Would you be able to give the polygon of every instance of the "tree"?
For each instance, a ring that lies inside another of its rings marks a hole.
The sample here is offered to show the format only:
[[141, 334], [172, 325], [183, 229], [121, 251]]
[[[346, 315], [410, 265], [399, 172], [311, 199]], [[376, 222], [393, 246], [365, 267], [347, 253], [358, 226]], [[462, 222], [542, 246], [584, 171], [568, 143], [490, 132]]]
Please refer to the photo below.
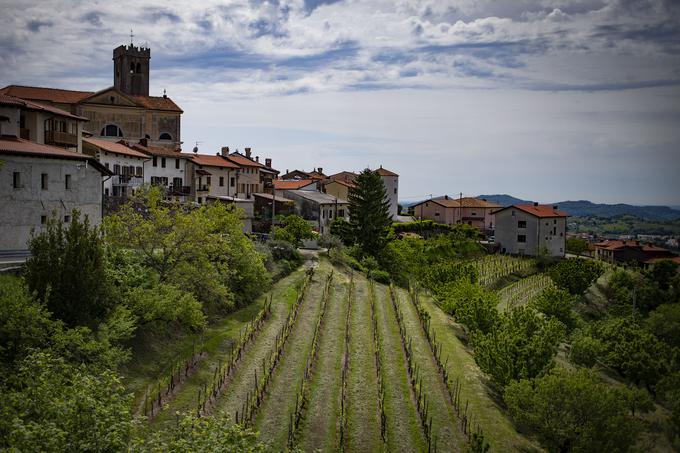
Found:
[[554, 317], [566, 326], [569, 332], [576, 326], [577, 319], [572, 307], [577, 298], [565, 290], [557, 288], [547, 288], [536, 298], [531, 302], [531, 306], [548, 317]]
[[29, 289], [36, 292], [40, 300], [44, 300], [51, 313], [71, 326], [80, 325], [95, 326], [103, 319], [114, 304], [110, 294], [110, 289], [105, 270], [105, 254], [102, 240], [97, 228], [91, 228], [87, 216], [81, 221], [79, 211], [73, 210], [71, 222], [66, 227], [61, 221], [54, 218], [49, 219], [45, 231], [39, 234], [32, 234], [29, 244], [31, 255], [24, 266], [24, 277]]
[[184, 325], [193, 330], [200, 330], [206, 325], [206, 318], [202, 310], [201, 303], [194, 298], [193, 294], [184, 291], [173, 285], [161, 283], [150, 288], [138, 287], [131, 290], [125, 299], [125, 304], [135, 316], [139, 318], [140, 325], [163, 322], [164, 323], [175, 323]]
[[632, 448], [638, 428], [636, 421], [628, 412], [625, 398], [615, 387], [597, 381], [595, 375], [587, 370], [568, 371], [557, 367], [552, 373], [534, 380], [523, 380], [512, 383], [505, 389], [504, 399], [513, 418], [521, 425], [534, 432], [549, 451], [560, 452], [626, 452]]
[[314, 233], [310, 224], [300, 216], [296, 215], [290, 215], [283, 218], [281, 222], [284, 226], [280, 227], [274, 227], [272, 234], [273, 234], [274, 239], [286, 241], [292, 244], [296, 247], [301, 247], [303, 239], [310, 239], [314, 237]]
[[661, 305], [651, 312], [645, 322], [647, 329], [660, 339], [673, 347], [680, 348], [680, 304], [675, 303], [673, 304], [665, 304]]
[[389, 203], [384, 185], [380, 176], [373, 171], [366, 169], [357, 176], [354, 182], [357, 187], [350, 190], [349, 201], [350, 229], [353, 241], [360, 246], [363, 253], [376, 257], [380, 254], [386, 245], [392, 222], [389, 212]]
[[539, 316], [531, 309], [524, 307], [519, 307], [508, 312], [502, 314], [496, 328], [485, 334], [476, 336], [474, 341], [475, 351], [474, 357], [481, 370], [490, 375], [494, 382], [503, 387], [509, 384], [512, 380], [527, 379], [538, 376], [550, 369], [560, 341], [564, 336], [564, 325], [553, 318], [547, 319]]
[[587, 251], [588, 251], [588, 240], [578, 237], [568, 237], [566, 241], [566, 248], [567, 252], [579, 255]]
[[565, 289], [574, 295], [582, 295], [594, 281], [601, 276], [604, 270], [601, 264], [592, 260], [579, 258], [569, 258], [561, 261], [548, 270], [548, 274], [559, 288]]
[[460, 323], [464, 324], [467, 328], [469, 332], [473, 333], [473, 337], [479, 332], [483, 334], [487, 333], [493, 329], [497, 324], [499, 315], [496, 307], [499, 303], [498, 294], [492, 291], [488, 291], [483, 287], [466, 279], [460, 279], [448, 287], [442, 298], [442, 306], [445, 311], [453, 316]]

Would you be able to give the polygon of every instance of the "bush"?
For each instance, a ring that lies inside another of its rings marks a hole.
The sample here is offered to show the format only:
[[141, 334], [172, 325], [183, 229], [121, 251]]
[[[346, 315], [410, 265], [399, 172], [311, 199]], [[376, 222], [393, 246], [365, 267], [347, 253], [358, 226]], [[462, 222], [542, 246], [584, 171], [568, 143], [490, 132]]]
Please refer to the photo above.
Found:
[[471, 282], [465, 279], [461, 279], [446, 287], [446, 291], [440, 292], [441, 296], [440, 300], [445, 311], [453, 316], [457, 322], [464, 324], [471, 333], [487, 333], [495, 327], [498, 321], [499, 315], [496, 307], [499, 303], [498, 294], [492, 291], [488, 291], [480, 285]]
[[587, 367], [592, 367], [596, 364], [599, 357], [603, 354], [605, 347], [600, 340], [599, 340], [581, 332], [579, 332], [573, 336], [570, 349], [569, 356], [570, 359], [573, 363]]
[[512, 383], [505, 389], [504, 399], [512, 416], [520, 425], [536, 434], [548, 451], [563, 452], [627, 452], [633, 447], [638, 425], [628, 412], [624, 395], [614, 387], [597, 381], [593, 374], [585, 370], [571, 372], [561, 369], [556, 369], [550, 374], [534, 380], [523, 380]]
[[296, 215], [289, 215], [279, 220], [283, 226], [276, 226], [273, 228], [272, 235], [276, 240], [289, 242], [291, 244], [296, 247], [301, 247], [303, 239], [310, 239], [314, 237], [314, 233], [310, 224], [300, 216]]
[[548, 271], [548, 274], [559, 288], [565, 289], [574, 295], [582, 295], [594, 281], [602, 275], [604, 269], [600, 263], [589, 259], [575, 258], [568, 258], [551, 267]]
[[571, 331], [576, 325], [577, 319], [572, 307], [574, 303], [577, 299], [567, 291], [557, 288], [549, 288], [545, 290], [536, 298], [531, 302], [531, 306], [548, 317], [553, 317], [557, 319], [567, 327], [567, 331]]

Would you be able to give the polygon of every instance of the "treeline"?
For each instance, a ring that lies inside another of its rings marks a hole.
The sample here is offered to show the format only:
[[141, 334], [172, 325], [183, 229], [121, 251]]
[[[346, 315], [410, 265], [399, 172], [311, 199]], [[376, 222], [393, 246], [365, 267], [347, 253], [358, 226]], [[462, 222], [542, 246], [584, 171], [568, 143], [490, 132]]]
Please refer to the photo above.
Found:
[[51, 218], [42, 233], [34, 235], [30, 242], [31, 255], [19, 277], [2, 276], [0, 283], [0, 449], [23, 451], [184, 451], [189, 444], [195, 450], [259, 451], [251, 431], [228, 427], [224, 417], [201, 421], [191, 416], [182, 417], [171, 431], [150, 440], [136, 437], [138, 421], [131, 412], [131, 400], [116, 371], [131, 358], [131, 346], [140, 344], [147, 335], [157, 338], [199, 332], [211, 321], [251, 302], [269, 287], [271, 279], [266, 267], [276, 253], [292, 261], [300, 259], [284, 245], [262, 254], [242, 231], [240, 211], [221, 203], [193, 208], [163, 202], [157, 190], [144, 191], [115, 215], [104, 219], [102, 227], [94, 228], [75, 211], [69, 224]]

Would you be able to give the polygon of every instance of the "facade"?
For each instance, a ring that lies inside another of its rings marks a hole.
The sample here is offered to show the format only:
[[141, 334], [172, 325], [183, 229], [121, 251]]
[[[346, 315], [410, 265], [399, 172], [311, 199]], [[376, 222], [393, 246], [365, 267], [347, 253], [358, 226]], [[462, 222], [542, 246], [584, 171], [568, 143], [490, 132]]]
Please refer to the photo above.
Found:
[[220, 155], [187, 154], [188, 159], [187, 174], [188, 179], [187, 182], [193, 195], [193, 201], [201, 204], [207, 201], [208, 197], [216, 198], [219, 197], [233, 197], [236, 191], [236, 175], [240, 167]]
[[[180, 126], [182, 110], [166, 95], [160, 96], [149, 96], [150, 48], [130, 46], [117, 47], [113, 52], [113, 86], [97, 92], [78, 91], [26, 86], [11, 85], [0, 89], [0, 93], [58, 108], [89, 120], [86, 130], [96, 137], [117, 141], [121, 139], [131, 142], [146, 139], [152, 145], [178, 149], [181, 144], [181, 131]], [[27, 118], [26, 129], [35, 131], [38, 126]]]
[[424, 201], [412, 206], [413, 214], [416, 218], [433, 221], [450, 225], [464, 223], [475, 227], [486, 233], [491, 234], [495, 227], [494, 223], [495, 219], [494, 212], [502, 206], [480, 199], [468, 197], [455, 199], [445, 195], [446, 196]]
[[634, 240], [608, 240], [594, 244], [595, 250], [595, 258], [606, 262], [622, 264], [627, 263], [634, 263], [643, 266], [643, 267], [662, 259], [676, 259], [677, 255], [666, 249], [655, 245]]
[[114, 142], [90, 137], [82, 138], [84, 153], [94, 157], [109, 170], [113, 173], [112, 177], [105, 180], [103, 188], [105, 197], [119, 197], [123, 199], [132, 195], [144, 182], [144, 168], [146, 161], [151, 160], [149, 156], [129, 147], [122, 142]]
[[389, 212], [392, 219], [396, 220], [398, 213], [398, 175], [395, 173], [385, 169], [381, 166], [375, 172], [379, 175], [383, 181], [390, 207]]
[[138, 143], [131, 145], [133, 149], [144, 154], [150, 158], [144, 162], [143, 168], [144, 182], [156, 186], [163, 188], [168, 197], [172, 197], [185, 202], [191, 195], [191, 190], [189, 185], [188, 162], [191, 156], [165, 147], [150, 145], [146, 139], [143, 139]]
[[238, 198], [250, 199], [254, 193], [264, 193], [265, 180], [269, 178], [269, 172], [263, 164], [251, 157], [251, 148], [245, 148], [245, 155], [238, 152], [229, 153], [229, 148], [225, 146], [222, 150], [222, 155], [232, 162], [240, 167], [236, 175], [235, 182], [237, 191], [233, 194]]
[[343, 171], [329, 176], [328, 179], [333, 180], [338, 180], [349, 183], [353, 183], [356, 178], [358, 174], [351, 172], [345, 171]]
[[559, 211], [557, 206], [541, 205], [535, 203], [531, 205], [514, 205], [495, 211], [495, 240], [500, 246], [501, 253], [537, 256], [544, 253], [549, 256], [555, 256], [564, 257], [566, 248], [566, 220], [568, 216], [565, 212]]
[[328, 194], [341, 199], [348, 200], [350, 190], [356, 187], [353, 183], [344, 181], [339, 179], [337, 180], [333, 180], [329, 179], [329, 180], [324, 181], [323, 188], [324, 193]]
[[312, 225], [313, 229], [323, 235], [330, 234], [330, 225], [334, 219], [340, 217], [349, 220], [349, 203], [345, 200], [334, 197], [317, 191], [309, 190], [283, 190], [284, 197], [295, 202], [296, 208], [296, 213], [305, 219]]
[[4, 131], [0, 141], [0, 202], [0, 250], [25, 250], [32, 231], [40, 232], [52, 215], [67, 223], [71, 220], [72, 210], [77, 209], [83, 217], [87, 216], [92, 226], [101, 223], [102, 211], [102, 177], [111, 174], [93, 158], [83, 154], [48, 145], [40, 144], [9, 135]]

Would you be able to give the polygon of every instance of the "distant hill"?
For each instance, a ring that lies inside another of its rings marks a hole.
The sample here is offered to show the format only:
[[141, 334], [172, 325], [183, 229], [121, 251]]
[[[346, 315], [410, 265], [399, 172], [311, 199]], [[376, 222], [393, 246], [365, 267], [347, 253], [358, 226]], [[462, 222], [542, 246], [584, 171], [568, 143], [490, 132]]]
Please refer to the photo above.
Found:
[[[594, 216], [608, 218], [626, 215], [631, 215], [640, 218], [650, 220], [675, 220], [680, 219], [680, 210], [675, 209], [665, 206], [637, 206], [626, 204], [598, 204], [585, 200], [577, 201], [563, 201], [550, 204], [555, 204], [571, 215], [580, 217], [587, 216]], [[506, 194], [497, 194], [495, 195], [480, 195], [476, 198], [483, 198], [487, 200], [504, 206], [508, 206], [512, 204], [522, 204], [531, 203], [532, 201], [519, 199]]]

